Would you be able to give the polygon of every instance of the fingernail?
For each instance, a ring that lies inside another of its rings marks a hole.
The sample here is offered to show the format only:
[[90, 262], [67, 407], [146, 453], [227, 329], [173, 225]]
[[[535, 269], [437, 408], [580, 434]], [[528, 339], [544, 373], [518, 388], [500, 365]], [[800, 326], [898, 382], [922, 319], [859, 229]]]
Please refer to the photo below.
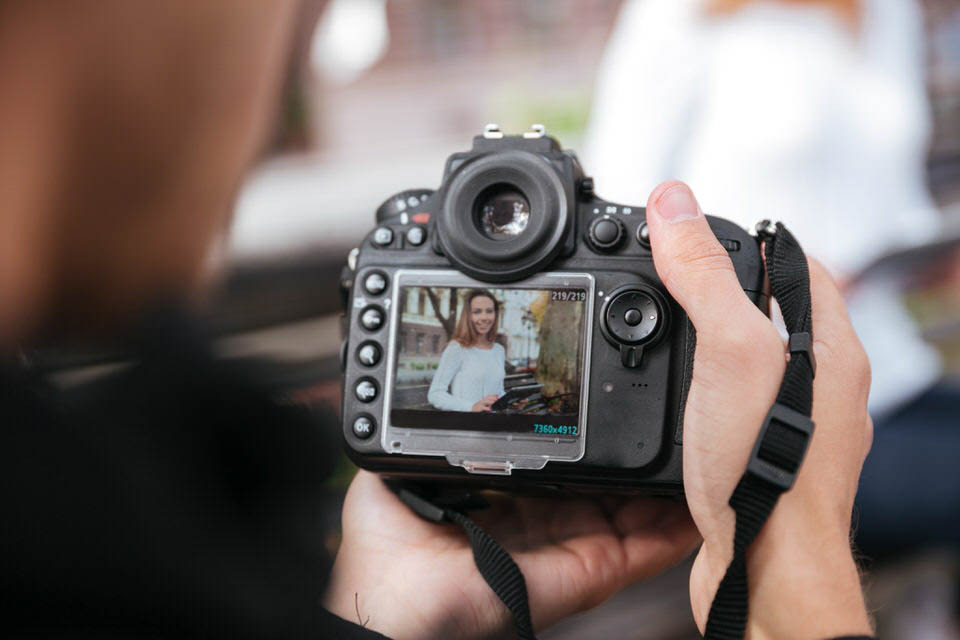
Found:
[[684, 184], [676, 184], [667, 189], [657, 200], [655, 210], [665, 220], [671, 223], [692, 219], [701, 215], [700, 208], [690, 189]]

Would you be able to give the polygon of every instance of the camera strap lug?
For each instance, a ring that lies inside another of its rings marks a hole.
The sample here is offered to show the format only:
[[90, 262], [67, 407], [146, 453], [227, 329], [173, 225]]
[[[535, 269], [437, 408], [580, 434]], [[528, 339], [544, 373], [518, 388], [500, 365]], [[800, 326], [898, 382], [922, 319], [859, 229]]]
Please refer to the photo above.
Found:
[[776, 235], [779, 222], [776, 224], [768, 219], [764, 219], [756, 224], [753, 231], [755, 236], [761, 241], [767, 241], [772, 239]]

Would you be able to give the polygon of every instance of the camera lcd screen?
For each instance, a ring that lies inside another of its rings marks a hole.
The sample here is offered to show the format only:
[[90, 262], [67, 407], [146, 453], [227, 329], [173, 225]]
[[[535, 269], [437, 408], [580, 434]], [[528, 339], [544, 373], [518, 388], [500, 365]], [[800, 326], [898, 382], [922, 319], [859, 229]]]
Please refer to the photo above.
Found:
[[399, 321], [395, 337], [396, 362], [389, 423], [395, 428], [517, 433], [568, 438], [581, 436], [581, 405], [589, 291], [578, 287], [548, 288], [478, 288], [466, 286], [402, 286], [397, 299]]

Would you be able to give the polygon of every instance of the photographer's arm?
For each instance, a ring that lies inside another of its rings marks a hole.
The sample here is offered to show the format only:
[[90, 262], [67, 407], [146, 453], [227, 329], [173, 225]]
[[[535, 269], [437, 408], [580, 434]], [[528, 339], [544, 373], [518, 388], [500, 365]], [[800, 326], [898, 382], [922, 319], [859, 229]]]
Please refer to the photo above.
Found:
[[[683, 307], [698, 332], [694, 369], [684, 420], [684, 481], [688, 504], [705, 541], [691, 575], [691, 598], [696, 619], [702, 630], [716, 590], [732, 555], [734, 514], [727, 502], [740, 478], [766, 412], [774, 401], [784, 370], [783, 344], [773, 324], [745, 297], [725, 250], [718, 244], [689, 189], [679, 182], [658, 186], [649, 199], [647, 213], [656, 268], [666, 287]], [[783, 495], [748, 554], [749, 605], [748, 638], [807, 638], [871, 632], [849, 543], [851, 511], [861, 467], [870, 445], [872, 426], [865, 408], [870, 378], [868, 361], [851, 326], [837, 288], [820, 265], [811, 261], [810, 268], [817, 373], [814, 386], [814, 437], [793, 489]]]

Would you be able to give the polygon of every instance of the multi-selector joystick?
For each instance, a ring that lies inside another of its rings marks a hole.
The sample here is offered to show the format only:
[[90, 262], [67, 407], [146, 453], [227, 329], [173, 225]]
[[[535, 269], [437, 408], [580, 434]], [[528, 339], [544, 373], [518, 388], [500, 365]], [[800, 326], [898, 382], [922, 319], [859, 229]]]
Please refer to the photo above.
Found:
[[667, 309], [664, 299], [655, 289], [642, 285], [627, 285], [614, 291], [608, 296], [603, 308], [601, 327], [605, 336], [609, 342], [619, 349], [621, 362], [624, 367], [635, 368], [641, 366], [644, 347], [651, 345], [663, 334], [667, 321]]
[[625, 229], [623, 223], [618, 219], [611, 216], [605, 215], [593, 220], [588, 229], [586, 238], [591, 247], [596, 251], [601, 253], [605, 253], [613, 251], [621, 244], [625, 236]]

